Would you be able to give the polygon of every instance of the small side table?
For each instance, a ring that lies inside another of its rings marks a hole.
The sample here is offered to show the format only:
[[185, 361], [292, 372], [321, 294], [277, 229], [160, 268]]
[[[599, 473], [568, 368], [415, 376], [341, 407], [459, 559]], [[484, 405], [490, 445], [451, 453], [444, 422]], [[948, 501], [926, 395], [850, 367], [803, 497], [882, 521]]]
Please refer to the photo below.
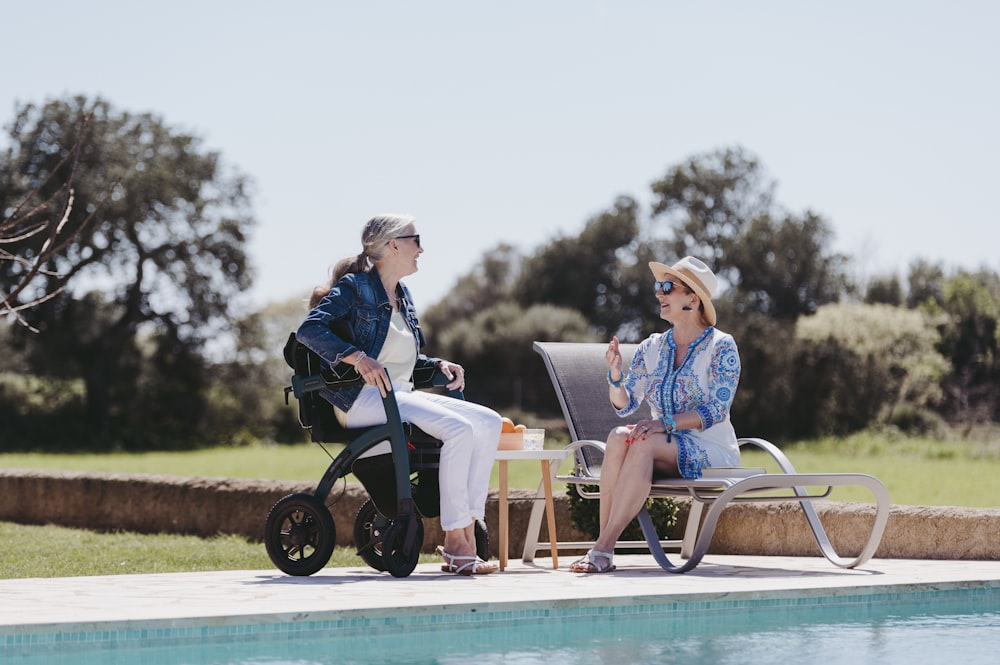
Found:
[[558, 569], [557, 544], [552, 491], [552, 465], [558, 466], [567, 455], [565, 450], [497, 450], [495, 458], [499, 463], [499, 567], [502, 572], [506, 568], [508, 560], [508, 520], [509, 516], [508, 505], [508, 462], [512, 460], [540, 460], [541, 466], [542, 484], [544, 488], [544, 497], [552, 559], [553, 569]]

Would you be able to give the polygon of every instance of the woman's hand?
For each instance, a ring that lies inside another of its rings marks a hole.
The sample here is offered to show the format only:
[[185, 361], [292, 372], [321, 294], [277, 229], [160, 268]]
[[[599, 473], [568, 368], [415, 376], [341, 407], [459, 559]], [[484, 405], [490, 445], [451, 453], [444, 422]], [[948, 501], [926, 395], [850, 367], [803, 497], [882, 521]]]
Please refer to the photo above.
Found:
[[382, 364], [375, 359], [368, 356], [362, 351], [358, 351], [354, 356], [352, 360], [355, 368], [367, 384], [373, 385], [379, 389], [380, 393], [383, 398], [392, 390], [392, 387], [387, 374]]
[[450, 390], [455, 390], [464, 391], [465, 386], [464, 371], [464, 367], [446, 360], [441, 360], [438, 365], [439, 369], [449, 380], [449, 383], [445, 386]]
[[622, 376], [622, 357], [619, 348], [620, 341], [614, 335], [606, 351], [606, 361], [613, 381], [619, 381]]
[[627, 446], [638, 441], [647, 439], [650, 435], [657, 434], [666, 434], [666, 429], [663, 423], [657, 420], [643, 420], [630, 427], [630, 431], [625, 441]]

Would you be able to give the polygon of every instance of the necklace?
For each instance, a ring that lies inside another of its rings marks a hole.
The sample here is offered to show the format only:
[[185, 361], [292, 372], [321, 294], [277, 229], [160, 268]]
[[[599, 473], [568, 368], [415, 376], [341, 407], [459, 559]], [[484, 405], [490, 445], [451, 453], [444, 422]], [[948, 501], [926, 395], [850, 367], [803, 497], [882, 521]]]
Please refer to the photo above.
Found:
[[666, 374], [660, 386], [659, 399], [661, 412], [672, 420], [676, 407], [674, 403], [674, 388], [678, 378], [685, 366], [693, 363], [692, 357], [694, 356], [693, 349], [697, 348], [709, 333], [710, 328], [706, 328], [696, 340], [686, 346], [684, 357], [680, 362], [676, 363], [677, 344], [672, 329], [664, 337], [664, 342], [667, 348]]

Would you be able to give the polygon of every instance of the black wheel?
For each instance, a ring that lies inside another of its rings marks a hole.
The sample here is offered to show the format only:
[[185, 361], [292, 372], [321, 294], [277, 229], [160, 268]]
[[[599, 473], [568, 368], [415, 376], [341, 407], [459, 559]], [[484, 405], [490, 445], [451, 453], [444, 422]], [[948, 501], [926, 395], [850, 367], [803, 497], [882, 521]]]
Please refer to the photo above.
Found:
[[354, 540], [358, 555], [371, 567], [379, 571], [385, 571], [382, 552], [382, 539], [386, 528], [391, 524], [390, 520], [378, 511], [372, 499], [368, 499], [359, 509], [354, 525]]
[[324, 503], [312, 495], [304, 494], [291, 494], [278, 501], [271, 509], [266, 520], [264, 539], [268, 555], [277, 568], [290, 575], [308, 576], [322, 569], [328, 562], [333, 552], [336, 541], [336, 530], [334, 520]]
[[[423, 530], [422, 521], [418, 516], [414, 515], [409, 517], [402, 517], [392, 522], [383, 533], [382, 549], [384, 569], [397, 578], [406, 577], [414, 570], [417, 564], [423, 540]], [[409, 520], [415, 520], [416, 536], [407, 548], [406, 538], [409, 524]]]
[[489, 537], [484, 523], [476, 519], [474, 529], [476, 544], [476, 552], [478, 557], [484, 561], [488, 561], [490, 557]]

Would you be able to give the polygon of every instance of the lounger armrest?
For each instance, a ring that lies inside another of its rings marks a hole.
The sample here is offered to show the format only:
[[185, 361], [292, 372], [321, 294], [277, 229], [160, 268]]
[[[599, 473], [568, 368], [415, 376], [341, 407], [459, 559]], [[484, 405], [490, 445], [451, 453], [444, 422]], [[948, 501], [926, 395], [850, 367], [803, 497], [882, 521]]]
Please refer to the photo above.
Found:
[[784, 473], [795, 474], [797, 472], [791, 462], [780, 449], [773, 444], [765, 440], [757, 438], [739, 438], [738, 443], [741, 448], [746, 445], [751, 445], [761, 449], [768, 453]]
[[580, 440], [572, 442], [563, 449], [568, 453], [572, 453], [574, 460], [574, 476], [580, 478], [592, 479], [596, 482], [600, 476], [600, 465], [595, 463], [587, 454], [588, 450], [600, 454], [602, 461], [606, 446], [605, 442], [594, 440]]

